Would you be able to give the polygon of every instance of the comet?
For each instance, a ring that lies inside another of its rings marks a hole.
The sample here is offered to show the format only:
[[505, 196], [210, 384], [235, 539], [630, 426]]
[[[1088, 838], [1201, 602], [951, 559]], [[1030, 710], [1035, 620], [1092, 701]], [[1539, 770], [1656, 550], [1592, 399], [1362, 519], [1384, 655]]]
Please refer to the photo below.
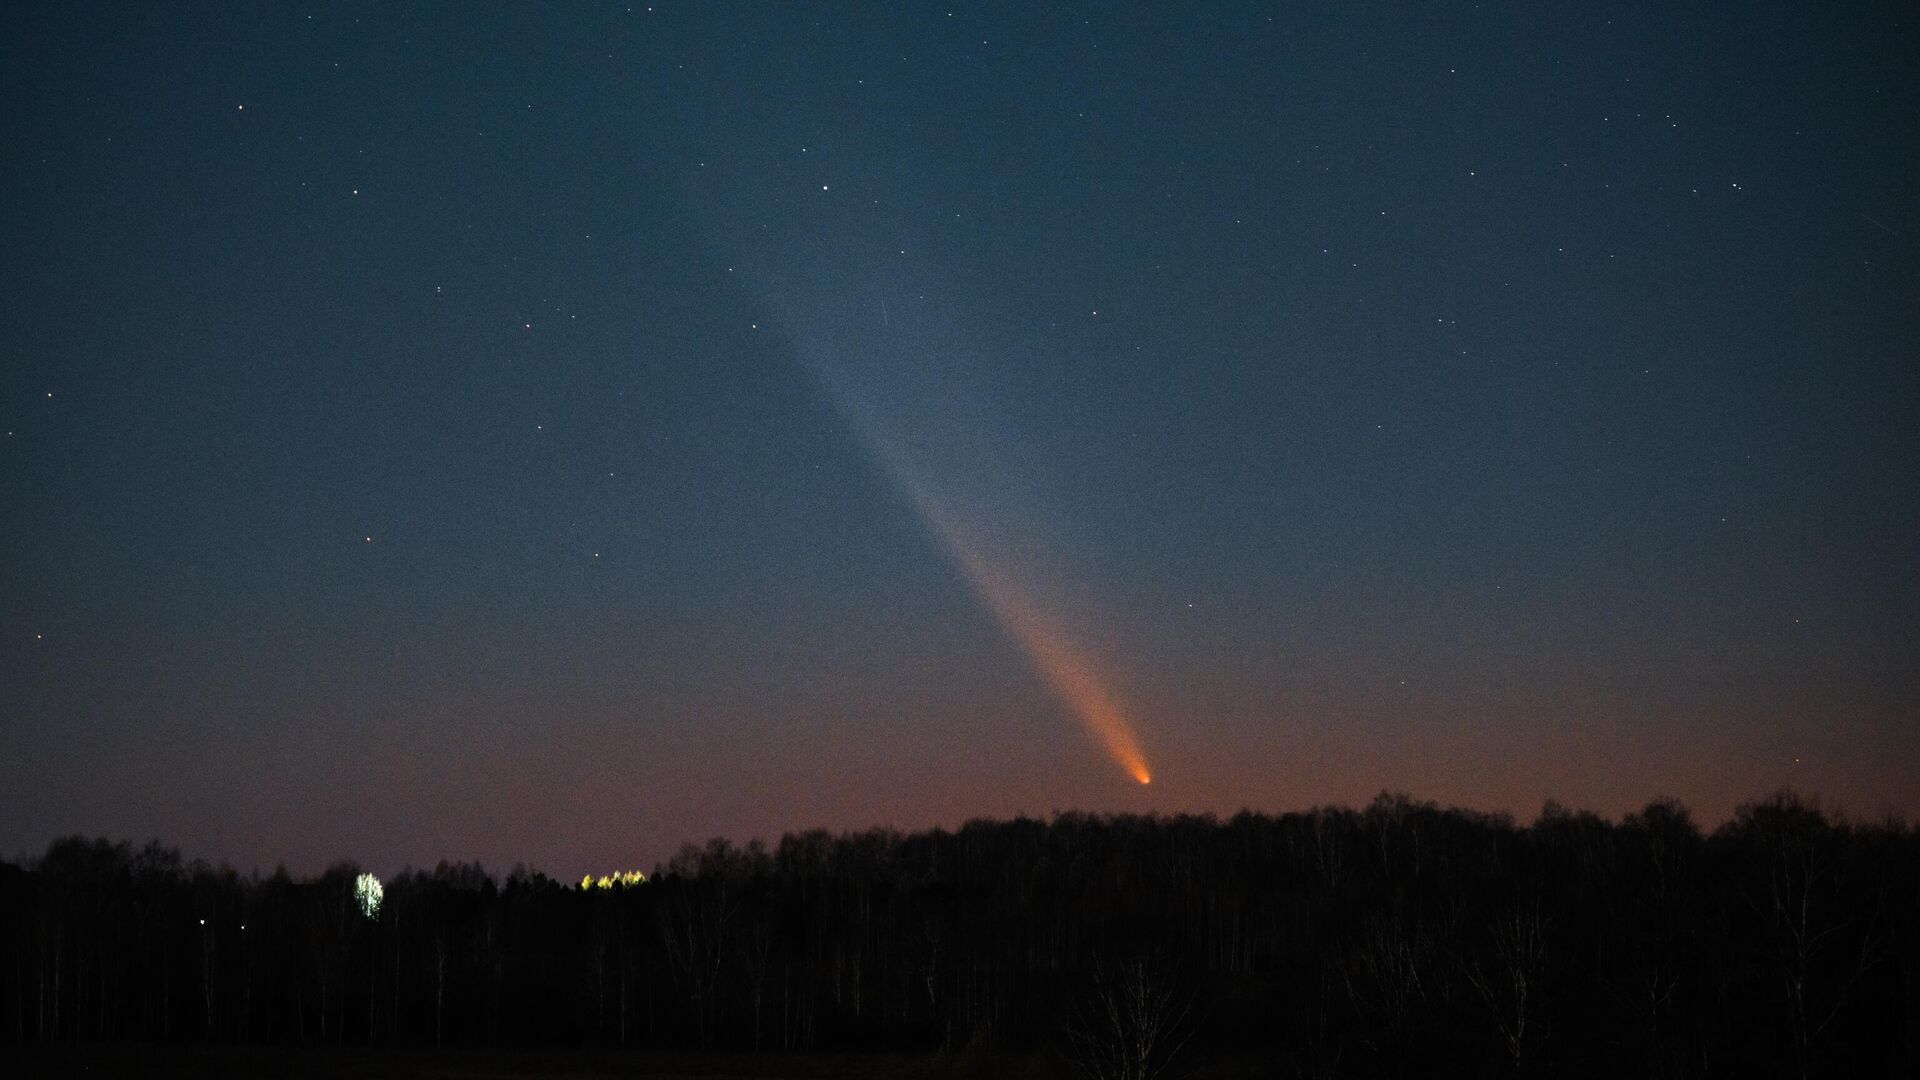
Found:
[[[855, 257], [829, 271], [815, 264], [774, 275], [775, 284], [753, 271], [742, 277], [761, 283], [760, 296], [766, 307], [781, 311], [799, 364], [913, 506], [978, 601], [1091, 738], [1133, 781], [1146, 786], [1154, 779], [1133, 720], [1090, 651], [1070, 631], [1065, 605], [1045, 603], [1031, 576], [1016, 574], [1015, 548], [1029, 542], [1028, 530], [1009, 530], [1006, 516], [981, 510], [1018, 501], [1014, 491], [986, 480], [1012, 474], [999, 460], [993, 412], [971, 392], [966, 349], [953, 345], [965, 335], [918, 304], [914, 318], [894, 319], [883, 290], [844, 284], [886, 278], [869, 273]], [[878, 299], [878, 323], [864, 303], [848, 304], [845, 295]], [[837, 297], [814, 292], [823, 280], [841, 283]]]
[[993, 564], [986, 555], [986, 547], [898, 450], [871, 436], [881, 459], [908, 492], [915, 507], [988, 612], [1024, 653], [1061, 701], [1120, 768], [1142, 786], [1152, 783], [1152, 773], [1130, 717], [1090, 658], [1055, 615], [1045, 609], [1011, 573]]

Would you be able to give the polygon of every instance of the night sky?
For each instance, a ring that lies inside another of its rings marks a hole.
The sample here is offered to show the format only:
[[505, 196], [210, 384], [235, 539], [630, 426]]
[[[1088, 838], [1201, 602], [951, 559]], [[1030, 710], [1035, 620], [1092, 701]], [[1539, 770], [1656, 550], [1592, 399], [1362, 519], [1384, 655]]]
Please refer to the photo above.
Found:
[[684, 840], [1073, 810], [1234, 812], [1364, 803], [1382, 788], [1532, 818], [1546, 798], [1615, 815], [1675, 795], [1708, 824], [1784, 783], [1857, 815], [1920, 811], [1920, 32], [1911, 4], [1046, 5], [3, 5], [0, 19], [0, 854], [32, 853], [66, 832], [163, 839], [203, 857], [311, 872], [348, 855], [382, 872], [454, 857], [568, 873], [654, 864]]

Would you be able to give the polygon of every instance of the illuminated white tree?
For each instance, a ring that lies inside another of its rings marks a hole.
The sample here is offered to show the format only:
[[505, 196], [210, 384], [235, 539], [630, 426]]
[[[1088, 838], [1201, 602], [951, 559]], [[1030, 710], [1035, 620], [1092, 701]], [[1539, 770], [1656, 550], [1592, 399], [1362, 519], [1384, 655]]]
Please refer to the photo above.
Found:
[[384, 896], [383, 885], [376, 876], [370, 873], [361, 873], [356, 879], [354, 889], [355, 900], [363, 916], [370, 920], [376, 919]]

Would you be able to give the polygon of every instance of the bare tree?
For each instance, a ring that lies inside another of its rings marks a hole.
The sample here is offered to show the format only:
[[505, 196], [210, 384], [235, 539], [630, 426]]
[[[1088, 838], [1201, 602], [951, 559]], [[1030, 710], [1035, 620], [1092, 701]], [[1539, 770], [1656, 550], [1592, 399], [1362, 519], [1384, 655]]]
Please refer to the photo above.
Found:
[[1068, 1019], [1067, 1028], [1071, 1060], [1088, 1080], [1147, 1080], [1167, 1074], [1172, 1061], [1191, 1034], [1191, 996], [1178, 989], [1173, 979], [1145, 958], [1138, 958], [1115, 965], [1095, 964], [1087, 993]]
[[739, 862], [734, 848], [723, 840], [713, 840], [704, 851], [687, 844], [668, 866], [665, 901], [656, 909], [661, 940], [673, 970], [679, 976], [694, 1014], [694, 1026], [701, 1047], [713, 1044], [721, 1006], [719, 987], [740, 902]]
[[1411, 1018], [1424, 1006], [1428, 996], [1435, 951], [1431, 937], [1396, 914], [1371, 918], [1351, 936], [1351, 952], [1340, 969], [1344, 987], [1357, 1013], [1368, 1021], [1369, 1033], [1362, 1041], [1399, 1071], [1405, 1068]]
[[1520, 1073], [1526, 1062], [1530, 1025], [1537, 1028], [1537, 1019], [1542, 1009], [1540, 994], [1547, 964], [1545, 922], [1537, 901], [1519, 906], [1490, 925], [1490, 938], [1486, 957], [1473, 957], [1462, 965], [1463, 974], [1493, 1018], [1513, 1070]]
[[1844, 832], [1829, 825], [1817, 808], [1784, 791], [1760, 803], [1741, 807], [1733, 829], [1743, 833], [1756, 852], [1763, 875], [1758, 888], [1747, 891], [1747, 901], [1758, 917], [1785, 996], [1796, 1076], [1812, 1076], [1820, 1041], [1848, 1003], [1852, 989], [1877, 959], [1882, 947], [1872, 904], [1846, 903], [1850, 868], [1841, 849]]

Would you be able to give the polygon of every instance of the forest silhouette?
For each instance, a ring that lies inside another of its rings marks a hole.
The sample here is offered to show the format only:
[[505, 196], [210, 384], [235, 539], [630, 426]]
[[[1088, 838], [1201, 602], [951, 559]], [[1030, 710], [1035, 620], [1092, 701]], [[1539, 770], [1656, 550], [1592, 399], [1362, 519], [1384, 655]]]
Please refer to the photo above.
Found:
[[373, 910], [347, 862], [307, 880], [190, 862], [170, 847], [65, 838], [22, 865], [0, 863], [0, 1041], [18, 1044], [267, 1044], [287, 1046], [626, 1047], [706, 1053], [908, 1053], [946, 1061], [1024, 1054], [1094, 1077], [1203, 1074], [1217, 1061], [1257, 1062], [1259, 1076], [1917, 1076], [1920, 1005], [1920, 834], [1901, 821], [1844, 821], [1785, 791], [1742, 807], [1728, 823], [1704, 833], [1680, 804], [1661, 800], [1616, 822], [1549, 804], [1533, 824], [1384, 794], [1366, 808], [1233, 817], [1060, 814], [1049, 820], [973, 821], [955, 830], [791, 833], [773, 847], [716, 840], [686, 847], [643, 881], [563, 882], [520, 868], [499, 879], [470, 863], [402, 873], [385, 883]]

